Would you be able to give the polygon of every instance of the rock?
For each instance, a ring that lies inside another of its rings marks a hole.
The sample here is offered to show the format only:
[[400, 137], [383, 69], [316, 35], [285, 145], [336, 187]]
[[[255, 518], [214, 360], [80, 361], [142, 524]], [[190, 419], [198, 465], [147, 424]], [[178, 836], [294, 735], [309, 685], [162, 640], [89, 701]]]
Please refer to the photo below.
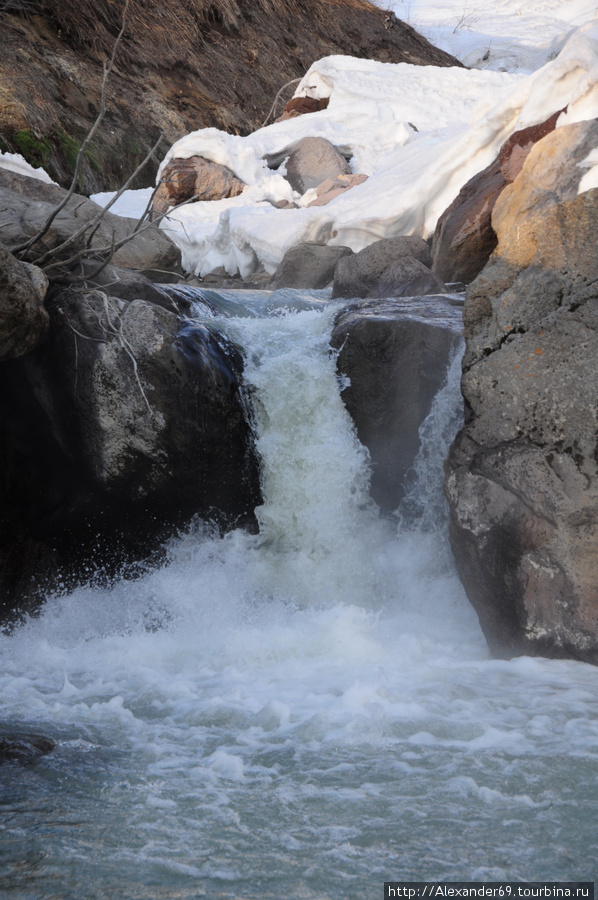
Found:
[[296, 97], [287, 102], [281, 116], [274, 120], [278, 122], [309, 113], [320, 111], [328, 107], [329, 102], [329, 98], [318, 99], [310, 97]]
[[341, 258], [352, 254], [352, 250], [347, 247], [330, 246], [313, 242], [306, 242], [293, 247], [286, 252], [274, 275], [270, 286], [274, 289], [286, 287], [294, 288], [323, 289], [332, 282], [336, 265]]
[[[146, 559], [174, 529], [184, 526], [195, 513], [225, 527], [234, 522], [252, 523], [253, 510], [259, 499], [259, 482], [251, 433], [245, 417], [238, 379], [243, 364], [239, 353], [227, 340], [207, 327], [189, 325], [182, 317], [142, 298], [127, 301], [98, 290], [66, 290], [55, 295], [50, 303], [51, 337], [40, 349], [21, 360], [4, 363], [0, 371], [1, 418], [0, 447], [8, 487], [0, 518], [0, 569], [4, 618], [16, 610], [33, 609], [41, 601], [36, 592], [54, 581], [60, 569], [65, 580], [88, 576], [100, 549], [106, 570], [115, 571], [127, 561]], [[39, 561], [34, 580], [29, 581], [29, 557], [35, 552]]]
[[598, 189], [578, 194], [585, 159], [598, 142], [598, 119], [561, 127], [535, 144], [515, 181], [501, 192], [492, 216], [499, 243], [488, 265], [468, 290], [464, 313], [467, 345], [462, 385], [468, 422], [453, 444], [447, 467], [446, 490], [451, 512], [451, 540], [459, 572], [493, 653], [504, 657], [522, 653], [577, 658], [598, 664], [598, 465], [595, 454], [598, 435]]
[[406, 476], [419, 450], [419, 428], [429, 412], [434, 398], [445, 378], [450, 357], [460, 343], [462, 327], [461, 304], [453, 298], [435, 297], [393, 301], [365, 300], [351, 304], [338, 315], [331, 339], [332, 346], [339, 349], [338, 372], [351, 380], [342, 395], [346, 406], [355, 423], [360, 441], [370, 450], [372, 464], [371, 494], [384, 512], [392, 512], [397, 508], [404, 494]]
[[44, 340], [48, 330], [49, 318], [44, 306], [44, 300], [48, 284], [48, 280], [41, 270], [34, 266], [21, 263], [0, 242], [0, 361], [18, 357], [30, 352]]
[[433, 240], [433, 271], [445, 281], [462, 281], [467, 284], [474, 280], [486, 264], [497, 243], [497, 239], [491, 221], [491, 215], [496, 199], [507, 183], [503, 175], [498, 158], [491, 165], [468, 181], [451, 205], [444, 212], [437, 223]]
[[[67, 194], [62, 188], [31, 178], [0, 169], [0, 232], [7, 247], [20, 245], [43, 229], [50, 215]], [[101, 210], [94, 202], [75, 193], [54, 219], [47, 232], [24, 256], [28, 262], [41, 264], [40, 256], [52, 253], [52, 259], [66, 263], [74, 254], [85, 249], [93, 224]], [[132, 239], [114, 251], [112, 261], [115, 265], [140, 270], [156, 281], [168, 280], [182, 273], [179, 250], [163, 231], [155, 225], [146, 223]], [[116, 246], [134, 233], [137, 221], [105, 212], [92, 238], [90, 251]], [[86, 226], [87, 230], [72, 241], [73, 236]], [[67, 245], [59, 249], [67, 241]]]
[[139, 272], [113, 265], [107, 265], [98, 272], [98, 265], [97, 261], [84, 258], [74, 271], [76, 275], [84, 279], [87, 287], [98, 287], [108, 296], [127, 301], [142, 299], [176, 314], [182, 312], [187, 315], [191, 310], [191, 302], [183, 303], [180, 294], [175, 301], [172, 294], [167, 288], [153, 282]]
[[227, 167], [207, 160], [199, 156], [193, 156], [186, 159], [173, 159], [162, 170], [158, 189], [154, 195], [152, 203], [152, 217], [164, 214], [172, 207], [196, 197], [202, 201], [212, 201], [236, 196], [242, 193], [246, 185]]
[[432, 271], [421, 262], [413, 257], [405, 256], [393, 262], [381, 275], [376, 285], [368, 294], [368, 298], [395, 297], [414, 297], [446, 292], [446, 286]]
[[429, 267], [432, 262], [429, 247], [423, 239], [412, 236], [400, 236], [393, 238], [388, 238], [377, 241], [352, 256], [341, 259], [336, 267], [333, 289], [333, 297], [364, 298], [374, 289], [381, 275], [395, 260], [408, 256], [413, 257]]
[[55, 747], [55, 742], [42, 735], [9, 731], [5, 732], [3, 728], [0, 732], [0, 764], [12, 761], [17, 761], [23, 763], [32, 762], [41, 756], [50, 753]]
[[305, 137], [298, 141], [287, 159], [285, 176], [293, 189], [302, 195], [308, 190], [316, 188], [328, 178], [335, 179], [340, 175], [350, 175], [351, 171], [346, 159], [342, 156], [330, 141], [320, 137]]
[[354, 174], [352, 175], [339, 175], [336, 179], [328, 178], [317, 187], [316, 192], [316, 198], [306, 205], [309, 207], [324, 206], [337, 197], [344, 193], [351, 188], [356, 186], [366, 181], [368, 176], [361, 174]]
[[534, 144], [543, 138], [554, 130], [558, 119], [562, 113], [566, 112], [566, 107], [556, 112], [543, 122], [517, 131], [503, 144], [499, 153], [499, 161], [502, 173], [507, 183], [512, 183], [520, 172], [527, 157]]
[[498, 157], [493, 163], [466, 183], [453, 202], [438, 220], [433, 240], [433, 270], [446, 282], [462, 281], [468, 284], [476, 278], [486, 264], [497, 243], [496, 234], [492, 225], [492, 212], [497, 199], [504, 187], [515, 179], [534, 144], [554, 129], [558, 118], [563, 110], [559, 110], [544, 122], [515, 132], [502, 146]]

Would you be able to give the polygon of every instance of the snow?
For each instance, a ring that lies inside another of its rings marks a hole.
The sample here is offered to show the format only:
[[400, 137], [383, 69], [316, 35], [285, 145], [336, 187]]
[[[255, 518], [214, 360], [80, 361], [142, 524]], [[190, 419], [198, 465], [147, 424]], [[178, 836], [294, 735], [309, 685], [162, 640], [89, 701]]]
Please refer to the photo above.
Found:
[[511, 72], [516, 71], [529, 74], [556, 57], [573, 30], [596, 16], [596, 0], [505, 0], [371, 0], [376, 4], [407, 22], [436, 46], [452, 54], [469, 67]]
[[[595, 4], [580, 0], [562, 3], [557, 0], [500, 0], [496, 3], [442, 0], [442, 4], [426, 0], [382, 0], [381, 4], [418, 27], [430, 39], [469, 62], [475, 58], [481, 68], [446, 68], [386, 63], [334, 55], [315, 62], [299, 85], [295, 96], [330, 97], [325, 110], [270, 125], [242, 138], [210, 127], [185, 136], [171, 147], [160, 169], [173, 157], [201, 156], [228, 167], [249, 186], [240, 196], [227, 200], [194, 203], [170, 213], [161, 225], [181, 248], [184, 268], [202, 277], [222, 266], [230, 273], [246, 277], [261, 267], [273, 274], [287, 249], [303, 241], [315, 240], [359, 250], [377, 239], [400, 234], [431, 235], [439, 217], [468, 180], [492, 162], [504, 141], [515, 130], [541, 122], [566, 105], [569, 110], [559, 118], [558, 126], [598, 116], [598, 21]], [[299, 198], [284, 177], [284, 161], [297, 142], [304, 136], [324, 136], [349, 158], [352, 172], [367, 174], [369, 179], [322, 207], [305, 207], [312, 194]], [[113, 210], [127, 216], [142, 212], [140, 192], [127, 192]], [[588, 160], [583, 190], [597, 185], [595, 158]], [[282, 200], [294, 202], [299, 208], [279, 209], [273, 205]], [[92, 199], [106, 203], [111, 195], [97, 195]]]
[[42, 168], [33, 168], [20, 154], [6, 153], [0, 151], [0, 168], [13, 172], [17, 174], [35, 178], [47, 184], [56, 184]]

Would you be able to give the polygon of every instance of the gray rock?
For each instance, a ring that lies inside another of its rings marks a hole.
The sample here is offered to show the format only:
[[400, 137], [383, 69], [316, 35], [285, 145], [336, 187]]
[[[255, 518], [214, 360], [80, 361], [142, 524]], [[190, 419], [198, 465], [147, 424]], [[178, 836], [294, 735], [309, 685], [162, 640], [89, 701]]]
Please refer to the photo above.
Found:
[[0, 361], [18, 357], [30, 352], [43, 341], [48, 331], [49, 319], [44, 304], [48, 281], [42, 271], [33, 265], [20, 263], [0, 242]]
[[464, 313], [467, 346], [462, 384], [468, 415], [467, 424], [454, 443], [447, 466], [446, 492], [451, 510], [451, 540], [459, 571], [492, 651], [505, 657], [520, 653], [572, 657], [598, 663], [598, 395], [598, 189], [577, 195], [584, 169], [579, 165], [598, 141], [598, 120], [561, 127], [534, 145], [515, 181], [503, 190], [494, 208], [493, 221], [499, 243], [489, 263], [468, 290]]
[[271, 287], [275, 289], [286, 287], [292, 288], [323, 289], [333, 281], [336, 265], [340, 259], [353, 253], [350, 248], [340, 246], [336, 247], [314, 242], [306, 242], [293, 247], [286, 252], [272, 279]]
[[300, 140], [294, 147], [286, 162], [286, 178], [293, 189], [302, 195], [309, 189], [316, 188], [328, 178], [336, 179], [338, 175], [345, 175], [351, 173], [349, 165], [333, 144], [324, 138], [318, 137], [307, 137]]
[[419, 450], [419, 428], [429, 412], [434, 398], [445, 378], [449, 359], [460, 341], [462, 329], [461, 306], [453, 297], [430, 297], [390, 302], [369, 300], [353, 303], [340, 313], [332, 334], [331, 345], [339, 350], [338, 372], [351, 380], [342, 395], [346, 406], [355, 423], [360, 440], [370, 451], [372, 463], [371, 494], [384, 512], [392, 512], [397, 508], [404, 494], [406, 476]]
[[[0, 233], [4, 242], [9, 248], [22, 244], [44, 228], [50, 214], [65, 197], [66, 191], [55, 185], [45, 184], [39, 180], [0, 169]], [[173, 276], [182, 273], [179, 250], [162, 230], [147, 222], [130, 241], [115, 251], [111, 261], [116, 265], [140, 270], [155, 281], [172, 280]], [[96, 218], [102, 210], [92, 201], [75, 193], [56, 217], [44, 237], [34, 245], [25, 257], [26, 261], [45, 265], [51, 260], [39, 261], [44, 254], [53, 253], [52, 260], [67, 261], [76, 253], [85, 248], [90, 234], [90, 229], [63, 248], [58, 249], [82, 228]], [[91, 240], [91, 250], [111, 247], [135, 233], [136, 221], [106, 212]]]
[[446, 289], [445, 284], [427, 267], [423, 263], [411, 256], [406, 256], [394, 261], [382, 274], [376, 285], [368, 294], [368, 298], [398, 297], [413, 297], [444, 293]]
[[414, 257], [426, 266], [431, 268], [432, 261], [428, 245], [423, 239], [411, 236], [401, 236], [393, 238], [386, 238], [375, 242], [352, 256], [340, 260], [335, 271], [333, 290], [333, 297], [364, 298], [373, 290], [385, 270], [398, 259], [408, 256]]

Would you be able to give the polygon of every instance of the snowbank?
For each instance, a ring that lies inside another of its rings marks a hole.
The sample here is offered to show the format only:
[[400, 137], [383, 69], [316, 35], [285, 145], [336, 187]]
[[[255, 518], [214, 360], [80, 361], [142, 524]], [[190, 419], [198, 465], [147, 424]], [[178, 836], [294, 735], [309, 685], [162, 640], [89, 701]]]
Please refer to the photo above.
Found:
[[593, 18], [597, 13], [595, 0], [522, 0], [373, 0], [377, 5], [396, 14], [397, 18], [407, 22], [436, 46], [452, 54], [469, 67], [511, 72], [531, 73], [556, 56], [573, 30]]
[[[542, 121], [568, 104], [568, 112], [559, 119], [559, 125], [598, 116], [598, 18], [571, 32], [557, 57], [532, 74], [388, 64], [340, 56], [327, 57], [314, 64], [297, 88], [296, 95], [329, 96], [328, 109], [271, 125], [243, 138], [211, 128], [191, 133], [173, 145], [162, 165], [172, 158], [198, 155], [227, 166], [248, 185], [242, 195], [229, 200], [191, 204], [171, 213], [162, 225], [181, 248], [184, 267], [202, 277], [222, 265], [229, 274], [249, 275], [261, 265], [272, 274], [288, 248], [308, 239], [361, 249], [377, 239], [400, 234], [431, 235], [439, 217], [467, 181], [495, 158], [502, 143], [513, 131]], [[351, 159], [352, 172], [368, 174], [369, 179], [321, 208], [276, 209], [273, 204], [280, 200], [302, 201], [275, 167], [283, 161], [300, 137], [316, 135], [326, 137]], [[573, 0], [578, 8], [585, 0]]]
[[17, 174], [35, 178], [49, 184], [56, 184], [42, 168], [34, 168], [19, 154], [4, 153], [0, 151], [0, 167]]

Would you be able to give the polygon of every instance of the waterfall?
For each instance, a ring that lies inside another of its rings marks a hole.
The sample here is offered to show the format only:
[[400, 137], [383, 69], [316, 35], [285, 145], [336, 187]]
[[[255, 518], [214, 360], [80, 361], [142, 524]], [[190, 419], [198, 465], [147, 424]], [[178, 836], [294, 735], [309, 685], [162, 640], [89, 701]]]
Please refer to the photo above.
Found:
[[459, 417], [457, 358], [421, 432], [422, 445], [399, 516], [382, 518], [368, 495], [369, 459], [344, 408], [329, 333], [335, 310], [326, 295], [288, 292], [233, 297], [212, 293], [198, 311], [244, 347], [246, 390], [262, 466], [263, 506], [257, 511], [259, 534], [236, 530], [224, 535], [199, 520], [168, 543], [166, 564], [137, 578], [50, 596], [39, 617], [0, 637], [0, 686], [4, 724], [49, 735], [57, 748], [30, 767], [0, 765], [0, 801], [8, 828], [0, 827], [0, 869], [6, 897], [121, 898], [168, 900], [173, 897], [352, 900], [380, 897], [384, 880], [591, 880], [596, 859], [595, 830], [598, 711], [595, 668], [579, 663], [536, 659], [492, 660], [446, 554], [440, 485], [443, 452]]

